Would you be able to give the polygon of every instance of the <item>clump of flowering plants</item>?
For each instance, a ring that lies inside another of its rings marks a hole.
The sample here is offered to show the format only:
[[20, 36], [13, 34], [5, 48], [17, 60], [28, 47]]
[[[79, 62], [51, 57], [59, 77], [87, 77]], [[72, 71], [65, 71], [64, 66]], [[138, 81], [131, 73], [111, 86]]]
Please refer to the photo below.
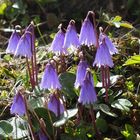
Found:
[[[113, 91], [113, 85], [116, 81], [112, 82], [115, 78], [110, 75], [110, 68], [111, 72], [115, 66], [114, 60], [112, 59], [119, 51], [109, 37], [106, 29], [99, 27], [95, 18], [95, 14], [93, 11], [89, 11], [86, 17], [82, 23], [80, 32], [78, 34], [76, 27], [76, 21], [70, 20], [66, 29], [64, 28], [63, 23], [59, 25], [58, 31], [55, 35], [50, 45], [42, 49], [41, 47], [36, 45], [35, 30], [38, 25], [35, 25], [32, 21], [28, 28], [17, 30], [17, 27], [10, 37], [6, 53], [11, 54], [17, 63], [17, 67], [22, 70], [10, 93], [11, 95], [13, 92], [13, 98], [8, 105], [10, 111], [10, 115], [8, 124], [11, 128], [7, 133], [7, 135], [0, 133], [3, 137], [14, 139], [50, 140], [76, 139], [85, 140], [92, 139], [101, 140], [109, 136], [109, 132], [118, 134], [115, 130], [119, 131], [120, 128], [115, 126], [115, 120], [121, 113], [127, 115], [132, 105], [130, 101], [124, 98], [119, 98], [122, 93], [114, 94]], [[117, 115], [117, 108], [120, 111]], [[110, 119], [114, 123], [110, 124]], [[125, 135], [125, 131], [120, 131]], [[133, 133], [133, 138], [136, 136]], [[129, 125], [125, 126], [129, 128]]]

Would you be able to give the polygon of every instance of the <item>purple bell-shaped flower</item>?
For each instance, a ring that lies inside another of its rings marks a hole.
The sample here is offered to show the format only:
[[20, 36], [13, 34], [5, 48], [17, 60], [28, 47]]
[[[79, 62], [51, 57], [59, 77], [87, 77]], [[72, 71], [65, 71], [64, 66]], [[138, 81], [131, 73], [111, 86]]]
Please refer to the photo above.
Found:
[[65, 111], [64, 106], [59, 98], [55, 96], [57, 95], [53, 94], [50, 96], [50, 98], [48, 102], [48, 109], [51, 111], [57, 116], [62, 115], [60, 114], [64, 113], [64, 109]]
[[48, 63], [46, 66], [44, 73], [42, 77], [41, 83], [40, 86], [41, 89], [61, 89], [61, 85], [58, 78], [56, 71], [54, 67], [51, 63]]
[[66, 50], [64, 50], [63, 45], [64, 43], [65, 33], [60, 24], [60, 29], [59, 30], [56, 34], [53, 40], [50, 48], [48, 49], [51, 51], [56, 54], [61, 54], [66, 53]]
[[17, 92], [13, 100], [13, 102], [10, 109], [10, 113], [13, 114], [19, 114], [17, 115], [22, 116], [26, 113], [26, 109], [24, 99], [21, 93], [19, 92]]
[[[107, 36], [102, 33], [100, 33], [99, 40], [99, 48], [98, 46], [95, 58], [93, 65], [94, 67], [95, 65], [101, 69], [102, 85], [102, 87], [104, 87], [106, 91], [106, 94], [105, 101], [108, 102], [108, 89], [110, 85], [110, 78], [109, 67], [111, 67], [112, 68], [114, 64], [113, 63], [111, 56], [111, 52], [112, 54], [116, 52], [115, 48], [114, 47], [115, 46], [108, 46], [106, 42]], [[110, 49], [110, 47], [113, 47], [113, 48]]]
[[29, 24], [29, 25], [26, 29], [26, 31], [28, 31], [32, 33], [34, 32], [34, 24], [33, 23]]
[[78, 65], [76, 76], [75, 85], [74, 83], [75, 88], [79, 88], [79, 86], [81, 86], [85, 77], [86, 71], [86, 70], [88, 67], [87, 61], [85, 60], [81, 60]]
[[68, 28], [67, 26], [67, 30], [65, 36], [64, 43], [63, 47], [65, 50], [70, 49], [73, 51], [75, 51], [80, 45], [77, 33], [75, 25], [75, 21], [73, 20], [72, 19], [69, 23]]
[[34, 28], [34, 24], [32, 23], [27, 27], [25, 32], [30, 32], [31, 34], [31, 38], [30, 38], [32, 43], [31, 45], [32, 49], [31, 47], [32, 51], [35, 49], [35, 37]]
[[89, 15], [93, 14], [93, 12], [89, 11], [83, 23], [82, 24], [81, 30], [80, 33], [79, 40], [81, 45], [87, 45], [89, 47], [93, 45], [95, 46], [96, 44], [96, 37], [93, 25], [89, 18]]
[[112, 42], [107, 35], [101, 32], [99, 36], [99, 40], [102, 40], [100, 42], [104, 41], [106, 45], [108, 48], [110, 54], [112, 55], [118, 53], [118, 51]]
[[107, 46], [104, 40], [101, 42], [100, 41], [99, 48], [98, 46], [95, 58], [93, 65], [94, 66], [95, 65], [100, 68], [101, 66], [105, 66], [106, 68], [106, 66], [113, 67], [113, 65], [114, 65], [112, 60], [111, 55]]
[[83, 105], [87, 104], [91, 104], [97, 101], [97, 96], [94, 88], [94, 84], [92, 76], [90, 72], [91, 71], [88, 71], [85, 76], [85, 78], [82, 83], [81, 85], [80, 94], [78, 101], [78, 102], [83, 104]]
[[32, 56], [31, 47], [31, 33], [27, 31], [22, 35], [22, 36], [19, 41], [17, 47], [17, 48], [15, 52], [15, 56], [23, 56], [29, 58], [33, 57]]
[[7, 53], [15, 54], [16, 48], [17, 50], [17, 45], [20, 39], [20, 35], [17, 31], [16, 33], [16, 29], [12, 34], [9, 40], [8, 46], [6, 50], [6, 54]]

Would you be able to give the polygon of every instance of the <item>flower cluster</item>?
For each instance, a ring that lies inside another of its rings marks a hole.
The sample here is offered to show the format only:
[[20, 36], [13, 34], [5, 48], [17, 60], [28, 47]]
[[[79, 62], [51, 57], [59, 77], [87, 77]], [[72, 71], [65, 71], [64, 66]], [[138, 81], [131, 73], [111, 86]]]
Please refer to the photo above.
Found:
[[[113, 62], [111, 56], [119, 51], [117, 51], [117, 50], [109, 38], [103, 31], [104, 30], [100, 29], [100, 33], [98, 38], [96, 29], [94, 13], [90, 10], [87, 15], [82, 24], [80, 33], [78, 36], [76, 29], [75, 22], [74, 20], [70, 20], [69, 24], [66, 30], [63, 28], [62, 23], [59, 27], [59, 31], [56, 34], [52, 43], [50, 47], [50, 51], [51, 51], [55, 54], [67, 54], [71, 49], [72, 51], [73, 52], [83, 48], [80, 47], [82, 46], [96, 46], [97, 50], [94, 62], [93, 61], [93, 66], [101, 67], [105, 69], [104, 71], [109, 67], [113, 67]], [[14, 54], [16, 56], [24, 56], [28, 58], [32, 58], [32, 53], [34, 49], [34, 38], [35, 40], [33, 26], [31, 23], [25, 30], [23, 35], [22, 36], [15, 30], [12, 34], [9, 40], [9, 43], [6, 52]], [[83, 104], [95, 102], [97, 99], [91, 74], [89, 71], [87, 73], [87, 68], [89, 67], [86, 60], [82, 58], [79, 63], [78, 66], [76, 76], [75, 85], [74, 83], [75, 88], [79, 88], [80, 86], [80, 96], [78, 101], [83, 103]], [[61, 90], [61, 86], [54, 63], [53, 64], [50, 60], [46, 66], [40, 85], [40, 89], [55, 90], [53, 91]], [[48, 104], [48, 108], [53, 111], [56, 115], [57, 117], [56, 109], [52, 108], [52, 104], [56, 105], [58, 101], [55, 97], [56, 96], [50, 96], [50, 100]], [[103, 84], [108, 86], [109, 82], [106, 81], [107, 77], [105, 77], [106, 72], [104, 72], [103, 83]]]
[[32, 44], [32, 32], [28, 31], [30, 30], [29, 28], [31, 27], [28, 27], [25, 31], [22, 36], [15, 30], [12, 34], [9, 40], [8, 46], [6, 50], [6, 53], [10, 53], [15, 55], [13, 56], [23, 56], [29, 58], [33, 57], [32, 56], [32, 48], [31, 50]]
[[[36, 60], [35, 43], [34, 26], [34, 25], [32, 22], [27, 28], [19, 33], [15, 28], [15, 30], [12, 34], [9, 40], [8, 46], [6, 50], [6, 53], [10, 53], [14, 55], [15, 56], [26, 57], [27, 66], [30, 79], [30, 83], [32, 87], [32, 89], [34, 89], [38, 82], [37, 79], [37, 67]], [[28, 64], [30, 63], [29, 60], [31, 61], [31, 66]]]
[[[70, 20], [67, 29], [63, 29], [62, 23], [59, 27], [59, 31], [56, 34], [49, 49], [51, 51], [59, 57], [60, 61], [61, 62], [57, 62], [53, 59], [48, 61], [47, 63], [39, 85], [42, 92], [43, 91], [47, 90], [50, 92], [49, 99], [47, 103], [47, 108], [55, 114], [55, 116], [59, 116], [64, 113], [65, 109], [64, 105], [59, 95], [61, 91], [62, 87], [60, 81], [59, 82], [58, 67], [56, 66], [65, 64], [65, 56], [70, 53], [70, 54], [76, 52], [80, 54], [79, 56], [80, 60], [77, 68], [76, 77], [74, 85], [75, 89], [80, 89], [80, 94], [78, 100], [78, 102], [84, 105], [88, 104], [92, 104], [97, 101], [97, 97], [96, 92], [94, 86], [94, 82], [92, 74], [89, 68], [90, 67], [86, 58], [83, 54], [82, 47], [86, 47], [89, 49], [95, 46], [96, 50], [95, 60], [94, 58], [93, 63], [93, 67], [96, 66], [100, 68], [102, 73], [102, 80], [103, 86], [106, 90], [106, 99], [108, 99], [107, 89], [110, 83], [109, 80], [109, 67], [112, 68], [114, 64], [113, 65], [112, 55], [119, 52], [115, 47], [112, 42], [106, 34], [105, 34], [101, 28], [99, 36], [98, 36], [95, 23], [95, 16], [93, 12], [89, 11], [87, 15], [82, 24], [79, 36], [76, 29], [76, 24], [74, 20]], [[36, 62], [35, 51], [35, 42], [34, 29], [31, 23], [25, 30], [22, 36], [15, 30], [10, 37], [8, 46], [6, 50], [7, 54], [8, 53], [14, 54], [14, 56], [23, 56], [27, 58], [31, 58], [32, 70], [30, 68], [28, 61], [27, 62], [28, 67], [29, 71], [31, 86], [32, 84], [33, 90], [35, 87], [34, 82], [38, 83], [37, 82]], [[25, 114], [26, 110], [24, 98], [20, 92], [15, 95], [11, 109], [11, 114], [17, 114], [21, 116]], [[40, 139], [48, 139], [41, 130], [39, 134]], [[33, 75], [36, 74], [36, 78], [35, 75]]]
[[7, 53], [15, 54], [17, 47], [17, 45], [20, 39], [20, 35], [17, 31], [16, 33], [16, 29], [12, 34], [9, 40], [9, 42], [8, 46], [6, 50], [6, 54]]

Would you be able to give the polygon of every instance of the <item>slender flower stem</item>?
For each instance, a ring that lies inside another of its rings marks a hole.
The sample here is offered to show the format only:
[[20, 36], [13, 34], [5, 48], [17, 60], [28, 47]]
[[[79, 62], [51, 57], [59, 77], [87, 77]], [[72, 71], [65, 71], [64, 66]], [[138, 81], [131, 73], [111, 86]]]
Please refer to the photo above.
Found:
[[95, 13], [93, 12], [92, 16], [93, 18], [94, 30], [96, 37], [96, 46], [98, 49], [99, 45], [98, 37], [96, 24]]
[[30, 79], [30, 83], [32, 87], [32, 89], [34, 89], [32, 76], [31, 71], [29, 64], [28, 58], [26, 58], [27, 68], [29, 75]]
[[107, 66], [103, 69], [105, 69], [105, 89], [106, 95], [105, 100], [107, 103], [109, 99], [108, 94], [108, 67]]
[[35, 53], [35, 49], [34, 38], [33, 39], [34, 34], [32, 31], [31, 36], [31, 48], [32, 56], [31, 60], [32, 70], [32, 76], [33, 84], [33, 88], [35, 88], [36, 81], [35, 78], [36, 71], [34, 70], [36, 70], [35, 66], [36, 66], [34, 58]]
[[109, 24], [104, 30], [103, 32], [106, 33], [107, 29], [108, 30], [110, 26]]
[[101, 66], [102, 82], [102, 87], [106, 88], [105, 89], [106, 97], [105, 95], [105, 100], [107, 103], [109, 99], [107, 98], [109, 98], [108, 95], [108, 88], [110, 84], [110, 80], [109, 67], [107, 66], [103, 67], [105, 66]]
[[38, 71], [36, 59], [36, 51], [34, 47], [34, 55], [33, 53], [34, 57], [34, 61], [35, 73], [35, 77], [36, 81], [35, 79], [35, 84], [38, 85]]
[[27, 100], [25, 96], [24, 97], [24, 101], [26, 110], [26, 114], [29, 125], [29, 129], [31, 133], [32, 140], [37, 140], [37, 139], [34, 132], [31, 120], [29, 114], [27, 106]]
[[61, 62], [61, 69], [60, 73], [62, 73], [66, 71], [66, 68], [65, 57], [62, 53], [60, 56]]
[[53, 123], [51, 115], [48, 109], [47, 110], [50, 121], [52, 125], [53, 137], [54, 140], [55, 140], [55, 133]]
[[50, 136], [44, 127], [43, 128], [40, 122], [40, 120], [35, 111], [33, 111], [33, 114], [36, 118], [40, 126], [40, 127], [47, 136], [49, 139], [50, 140], [52, 140]]
[[[58, 117], [60, 117], [60, 102], [59, 101], [57, 102], [57, 113], [58, 113]], [[59, 127], [57, 128], [57, 140], [60, 140], [60, 128]], [[58, 101], [59, 100], [59, 93], [58, 93], [59, 91], [57, 91], [57, 93], [55, 94], [55, 95]], [[58, 94], [56, 95], [56, 94]]]
[[108, 65], [106, 68], [107, 70], [106, 69], [107, 74], [108, 86], [109, 88], [110, 84], [110, 73]]
[[105, 87], [105, 75], [104, 66], [101, 66], [101, 70], [102, 82], [102, 87]]
[[108, 103], [109, 99], [108, 94], [108, 88], [109, 87], [105, 86], [105, 90], [106, 94], [105, 98], [105, 102]]
[[78, 118], [79, 120], [77, 121], [83, 120], [83, 114], [82, 116], [83, 111], [83, 107], [82, 104], [79, 103], [78, 106]]
[[97, 135], [98, 139], [99, 140], [101, 140], [101, 137], [96, 126], [96, 121], [94, 112], [92, 104], [90, 104], [90, 112], [92, 120], [93, 126], [94, 129]]
[[[33, 28], [32, 35], [32, 51], [33, 55], [34, 69], [34, 74], [35, 78], [34, 76], [35, 80], [36, 81], [34, 81], [37, 86], [38, 84], [38, 72], [37, 68], [36, 55], [35, 42], [35, 35], [34, 30]], [[33, 26], [34, 28], [34, 25], [32, 22]]]

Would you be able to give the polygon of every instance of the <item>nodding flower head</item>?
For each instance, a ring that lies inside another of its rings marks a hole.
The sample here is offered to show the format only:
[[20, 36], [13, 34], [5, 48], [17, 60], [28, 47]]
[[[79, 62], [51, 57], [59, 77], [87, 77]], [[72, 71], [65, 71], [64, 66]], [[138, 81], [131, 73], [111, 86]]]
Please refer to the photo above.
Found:
[[80, 94], [78, 101], [78, 102], [83, 104], [83, 105], [87, 104], [91, 104], [97, 101], [97, 99], [96, 92], [95, 92], [93, 79], [91, 74], [89, 70], [88, 72], [86, 72], [85, 78], [82, 83], [81, 85]]
[[64, 30], [62, 29], [62, 25], [60, 25], [60, 29], [59, 30], [56, 34], [53, 40], [50, 48], [48, 49], [51, 51], [56, 54], [63, 54], [64, 53], [65, 55], [66, 51], [63, 47], [64, 42], [65, 34]]
[[23, 57], [31, 58], [32, 56], [32, 49], [31, 51], [32, 46], [31, 48], [32, 42], [31, 44], [32, 40], [31, 33], [27, 31], [22, 35], [22, 36], [19, 41], [17, 47], [16, 51], [15, 52], [15, 56], [25, 56]]
[[17, 31], [16, 33], [16, 29], [12, 34], [9, 40], [8, 46], [6, 50], [6, 54], [7, 53], [15, 54], [16, 48], [17, 50], [17, 45], [20, 39], [20, 35]]
[[54, 67], [51, 63], [48, 63], [46, 66], [44, 73], [42, 77], [41, 83], [40, 86], [41, 89], [61, 89], [61, 85], [58, 78], [57, 73]]
[[90, 13], [89, 11], [83, 23], [82, 24], [81, 30], [80, 33], [79, 40], [81, 45], [87, 45], [89, 47], [93, 45], [95, 46], [96, 44], [96, 39], [95, 30], [92, 23], [89, 18], [89, 14], [90, 16], [92, 14], [93, 16], [93, 12], [90, 11]]
[[13, 114], [19, 114], [17, 115], [22, 116], [26, 113], [26, 109], [24, 99], [21, 93], [19, 92], [17, 92], [13, 100], [13, 102], [10, 109], [10, 113]]
[[32, 36], [31, 40], [32, 44], [31, 45], [32, 48], [35, 48], [35, 37], [34, 28], [34, 24], [32, 23], [27, 27], [25, 32], [30, 32], [31, 34], [31, 38]]
[[26, 29], [26, 31], [28, 31], [32, 33], [34, 32], [34, 24], [33, 23], [29, 24], [29, 25]]
[[80, 48], [80, 45], [77, 33], [75, 25], [75, 21], [73, 20], [72, 19], [69, 23], [69, 25], [68, 25], [65, 37], [64, 42], [64, 46], [63, 44], [64, 49], [66, 49], [71, 48], [69, 49], [74, 50], [78, 48], [79, 46]]
[[79, 86], [81, 86], [85, 77], [86, 71], [86, 70], [88, 67], [87, 61], [85, 60], [81, 60], [78, 65], [76, 76], [76, 80], [74, 86], [75, 84], [75, 88], [79, 88]]
[[93, 65], [94, 67], [95, 65], [100, 68], [101, 66], [105, 66], [106, 68], [106, 66], [113, 67], [113, 65], [114, 65], [112, 60], [111, 55], [107, 46], [105, 42], [105, 38], [103, 38], [103, 39], [99, 44], [99, 48], [98, 46], [95, 58]]
[[64, 106], [59, 98], [55, 96], [57, 95], [53, 94], [50, 96], [50, 98], [48, 104], [48, 109], [53, 112], [56, 116], [61, 115], [64, 111]]
[[101, 31], [103, 30], [101, 26], [99, 29], [100, 29], [99, 42], [101, 43], [103, 40], [108, 48], [110, 54], [112, 55], [118, 53], [118, 51], [108, 36], [104, 33]]
[[111, 55], [118, 53], [118, 51], [112, 42], [107, 35], [105, 38], [105, 42], [108, 48]]

